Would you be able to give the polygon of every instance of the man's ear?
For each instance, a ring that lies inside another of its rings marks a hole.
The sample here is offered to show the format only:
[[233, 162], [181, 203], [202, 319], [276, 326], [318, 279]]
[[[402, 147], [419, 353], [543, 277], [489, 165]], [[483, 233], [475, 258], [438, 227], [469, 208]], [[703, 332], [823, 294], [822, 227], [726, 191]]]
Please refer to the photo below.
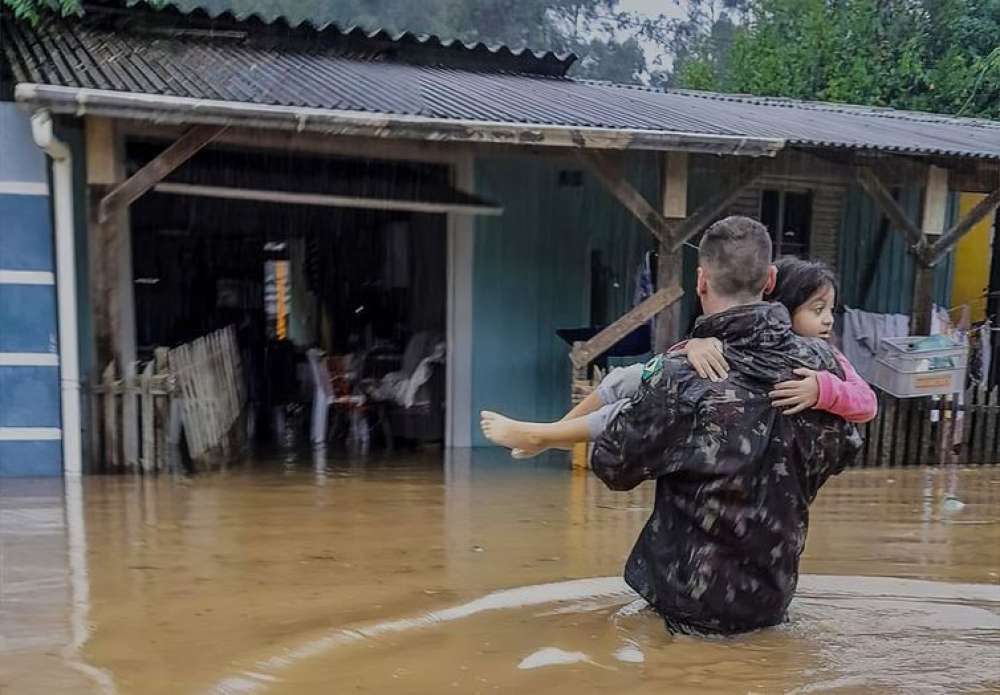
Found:
[[773, 292], [777, 281], [777, 267], [772, 263], [768, 268], [767, 278], [763, 290], [763, 296], [766, 297]]
[[708, 290], [708, 282], [706, 274], [703, 268], [700, 265], [697, 269], [696, 292], [697, 296], [704, 297]]

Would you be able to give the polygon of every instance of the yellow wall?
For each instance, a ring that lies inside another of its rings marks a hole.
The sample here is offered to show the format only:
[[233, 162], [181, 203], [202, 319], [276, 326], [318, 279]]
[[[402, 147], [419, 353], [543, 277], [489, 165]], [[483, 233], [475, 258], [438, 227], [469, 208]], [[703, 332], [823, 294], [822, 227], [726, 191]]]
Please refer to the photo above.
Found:
[[[965, 304], [970, 304], [972, 322], [985, 320], [986, 303], [982, 298], [987, 290], [989, 282], [994, 215], [990, 214], [978, 223], [956, 246], [955, 255], [954, 277], [951, 303], [953, 307]], [[961, 193], [959, 201], [959, 220], [967, 214], [985, 195], [973, 193]]]

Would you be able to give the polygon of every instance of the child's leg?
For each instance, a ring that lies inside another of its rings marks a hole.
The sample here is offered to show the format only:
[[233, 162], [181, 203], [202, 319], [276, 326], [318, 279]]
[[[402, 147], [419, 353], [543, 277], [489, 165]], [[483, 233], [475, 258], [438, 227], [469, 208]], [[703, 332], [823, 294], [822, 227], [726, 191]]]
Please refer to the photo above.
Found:
[[625, 399], [629, 399], [638, 391], [641, 381], [643, 371], [645, 364], [638, 363], [625, 367], [613, 369], [587, 397], [569, 411], [561, 420], [568, 420], [589, 415], [604, 406], [613, 404]]
[[638, 391], [641, 385], [642, 376], [645, 365], [640, 362], [626, 367], [614, 369], [608, 373], [595, 390], [602, 404], [607, 405], [618, 403], [619, 401], [631, 399]]
[[481, 415], [481, 426], [484, 433], [493, 443], [517, 450], [517, 458], [527, 458], [550, 448], [570, 449], [577, 443], [591, 441], [602, 433], [610, 421], [627, 401], [623, 400], [619, 402], [604, 406], [585, 416], [557, 421], [552, 423], [536, 423], [513, 420], [492, 412], [484, 411]]

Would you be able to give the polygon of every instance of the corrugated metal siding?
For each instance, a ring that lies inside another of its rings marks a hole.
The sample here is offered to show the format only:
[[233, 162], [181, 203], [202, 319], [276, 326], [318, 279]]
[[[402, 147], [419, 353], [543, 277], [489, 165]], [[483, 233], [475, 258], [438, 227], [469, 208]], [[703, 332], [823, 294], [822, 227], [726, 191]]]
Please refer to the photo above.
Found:
[[[584, 174], [581, 187], [559, 185], [559, 164], [527, 158], [485, 158], [476, 160], [475, 191], [504, 205], [504, 215], [494, 218], [477, 217], [473, 283], [472, 412], [490, 408], [520, 419], [557, 420], [569, 408], [570, 370], [567, 345], [554, 333], [559, 328], [583, 327], [590, 324], [590, 252], [599, 249], [613, 276], [608, 298], [609, 318], [618, 316], [631, 306], [635, 274], [645, 252], [653, 246], [651, 235], [594, 179]], [[659, 201], [659, 168], [655, 155], [634, 156], [629, 163], [630, 178], [651, 202]], [[474, 417], [473, 445], [485, 444]]]
[[[874, 255], [879, 251], [883, 216], [872, 200], [857, 187], [852, 187], [845, 194], [844, 210], [840, 226], [839, 261], [842, 301], [847, 306], [880, 313], [910, 313], [913, 276], [913, 259], [906, 250], [906, 244], [901, 233], [886, 227], [887, 236], [881, 245], [881, 252], [875, 262], [876, 271], [870, 288], [865, 292], [864, 284]], [[934, 300], [945, 307], [949, 301], [953, 261], [950, 253], [938, 266], [935, 275]], [[902, 189], [899, 201], [911, 219], [920, 219], [921, 188], [913, 186]], [[955, 220], [954, 196], [950, 196], [947, 216], [948, 224]]]

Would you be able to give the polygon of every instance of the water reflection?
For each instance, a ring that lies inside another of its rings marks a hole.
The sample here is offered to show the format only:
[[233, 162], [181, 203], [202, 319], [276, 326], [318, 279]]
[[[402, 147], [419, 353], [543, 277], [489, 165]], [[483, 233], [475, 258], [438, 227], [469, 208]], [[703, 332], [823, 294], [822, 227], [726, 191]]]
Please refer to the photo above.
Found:
[[[602, 577], [621, 589], [617, 575], [652, 502], [649, 489], [613, 494], [587, 473], [569, 470], [561, 457], [513, 463], [499, 451], [423, 451], [359, 459], [319, 449], [289, 462], [282, 453], [209, 476], [0, 481], [0, 686], [4, 692], [186, 692], [209, 689], [240, 664], [244, 667], [348, 627], [369, 626], [445, 612], [508, 589]], [[382, 634], [350, 665], [328, 650], [310, 663], [283, 670], [271, 686], [282, 692], [313, 692], [334, 670], [355, 685], [377, 689], [383, 677], [433, 691], [458, 681], [465, 692], [494, 685], [555, 691], [591, 688], [591, 676], [610, 687], [656, 690], [674, 681], [724, 693], [726, 679], [770, 690], [885, 690], [919, 682], [907, 677], [905, 654], [922, 654], [930, 693], [947, 681], [981, 690], [1000, 680], [982, 654], [995, 653], [1000, 637], [996, 621], [1000, 580], [1000, 468], [857, 471], [840, 477], [825, 489], [815, 507], [802, 571], [836, 577], [804, 580], [793, 624], [746, 641], [721, 644], [669, 639], [648, 612], [621, 610], [633, 599], [622, 591], [476, 614], [413, 634]], [[612, 671], [581, 662], [517, 670], [522, 660], [547, 648], [582, 654]], [[976, 583], [957, 586], [876, 585], [852, 576], [889, 576]], [[957, 674], [963, 664], [976, 664], [977, 682]], [[434, 678], [421, 681], [405, 674], [423, 667]], [[395, 644], [391, 659], [380, 649]]]

